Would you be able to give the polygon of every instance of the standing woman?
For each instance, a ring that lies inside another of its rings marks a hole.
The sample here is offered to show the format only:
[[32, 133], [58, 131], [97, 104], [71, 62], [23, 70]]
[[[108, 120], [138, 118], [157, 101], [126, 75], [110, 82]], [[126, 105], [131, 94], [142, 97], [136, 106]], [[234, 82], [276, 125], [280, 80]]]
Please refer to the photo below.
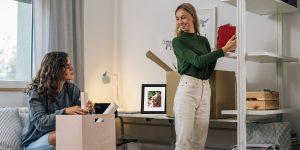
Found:
[[190, 3], [184, 3], [177, 7], [175, 12], [176, 20], [176, 36], [172, 41], [172, 43], [178, 64], [178, 71], [181, 77], [176, 93], [174, 101], [175, 126], [176, 136], [176, 150], [204, 150], [204, 148], [208, 131], [210, 108], [210, 102], [211, 90], [209, 82], [209, 78], [213, 72], [218, 58], [223, 57], [225, 53], [232, 51], [236, 49], [236, 39], [234, 35], [223, 48], [212, 52], [208, 40], [204, 37], [200, 35], [198, 25], [198, 17], [195, 9]]
[[[29, 96], [29, 123], [28, 130], [22, 136], [22, 143], [25, 150], [51, 150], [55, 149], [56, 143], [55, 116], [64, 114], [69, 115], [82, 115], [87, 114], [86, 110], [81, 109], [79, 100], [80, 96], [80, 89], [70, 82], [69, 81], [74, 79], [74, 69], [68, 57], [68, 54], [64, 52], [51, 52], [46, 54], [36, 75], [31, 84], [30, 83], [26, 92]], [[90, 100], [88, 106], [89, 110], [92, 108]]]

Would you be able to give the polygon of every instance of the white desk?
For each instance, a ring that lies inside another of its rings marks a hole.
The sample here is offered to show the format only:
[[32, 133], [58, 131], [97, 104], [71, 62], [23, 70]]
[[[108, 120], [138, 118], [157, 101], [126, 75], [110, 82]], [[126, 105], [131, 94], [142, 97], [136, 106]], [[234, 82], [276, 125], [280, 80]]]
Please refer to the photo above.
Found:
[[[121, 125], [122, 130], [124, 131], [124, 127], [122, 127], [123, 126], [126, 124], [127, 125], [144, 125], [146, 129], [148, 125], [149, 126], [157, 126], [164, 127], [168, 127], [174, 132], [171, 132], [171, 140], [167, 143], [170, 143], [173, 149], [175, 148], [175, 143], [176, 137], [175, 139], [174, 121], [175, 118], [166, 117], [168, 116], [165, 114], [149, 114], [131, 113], [118, 113], [118, 117], [119, 117], [121, 121]], [[235, 118], [229, 118], [225, 119], [210, 119], [210, 122], [219, 124], [220, 123], [231, 123], [235, 124], [237, 121], [237, 119]], [[147, 122], [145, 123], [137, 123], [123, 122], [123, 118], [135, 118], [146, 119]], [[147, 123], [149, 120], [149, 122], [153, 119], [158, 120], [166, 120], [171, 124], [164, 124], [152, 123]], [[205, 145], [208, 147], [215, 148], [213, 145]], [[218, 128], [228, 130], [227, 128], [217, 127]], [[125, 132], [121, 133], [124, 137], [124, 133]], [[231, 130], [230, 128], [229, 130]]]
[[[132, 113], [118, 113], [118, 116], [126, 118], [141, 118], [150, 119], [154, 119], [167, 120], [172, 121], [176, 118], [169, 117], [168, 118], [166, 114], [148, 114]], [[237, 123], [237, 119], [235, 118], [227, 118], [225, 119], [210, 119], [210, 122], [226, 122]], [[260, 119], [254, 119], [247, 121], [250, 122], [251, 122], [259, 120]]]
[[121, 134], [122, 138], [126, 138], [124, 136], [124, 125], [129, 123], [123, 121], [123, 118], [135, 118], [146, 119], [147, 122], [149, 122], [152, 120], [150, 119], [163, 120], [169, 120], [167, 121], [171, 124], [170, 125], [162, 124], [148, 124], [146, 123], [142, 124], [140, 123], [135, 125], [155, 126], [168, 127], [170, 127], [171, 131], [174, 131], [172, 132], [171, 133], [171, 139], [170, 143], [173, 149], [175, 148], [175, 137], [174, 122], [174, 118], [167, 117], [167, 115], [165, 114], [149, 114], [131, 113], [120, 113], [119, 111], [118, 116], [119, 119], [120, 117], [121, 125]]
[[133, 114], [129, 113], [118, 113], [118, 116], [122, 117], [135, 118], [155, 119], [171, 120], [174, 120], [174, 118], [167, 117], [167, 115], [165, 114], [148, 114], [132, 113]]

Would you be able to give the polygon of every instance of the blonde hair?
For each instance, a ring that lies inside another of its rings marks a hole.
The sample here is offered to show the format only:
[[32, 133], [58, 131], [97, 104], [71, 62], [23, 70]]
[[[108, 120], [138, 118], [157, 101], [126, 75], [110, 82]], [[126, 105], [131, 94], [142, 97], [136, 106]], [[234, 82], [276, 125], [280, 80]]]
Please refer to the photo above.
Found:
[[[179, 9], [182, 9], [189, 13], [193, 18], [193, 22], [194, 28], [196, 34], [200, 35], [199, 26], [198, 18], [197, 13], [193, 5], [189, 3], [184, 3], [180, 5], [176, 8], [175, 12], [175, 16], [177, 12]], [[175, 32], [176, 36], [178, 36], [183, 32], [180, 29], [178, 24], [176, 22], [176, 27]]]

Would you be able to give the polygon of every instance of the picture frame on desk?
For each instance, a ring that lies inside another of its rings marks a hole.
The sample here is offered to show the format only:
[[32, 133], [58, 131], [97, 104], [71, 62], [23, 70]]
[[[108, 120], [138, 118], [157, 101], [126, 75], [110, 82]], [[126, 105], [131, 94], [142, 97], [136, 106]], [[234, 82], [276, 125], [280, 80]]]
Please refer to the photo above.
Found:
[[166, 84], [142, 84], [141, 99], [141, 113], [144, 114], [165, 114], [166, 112]]

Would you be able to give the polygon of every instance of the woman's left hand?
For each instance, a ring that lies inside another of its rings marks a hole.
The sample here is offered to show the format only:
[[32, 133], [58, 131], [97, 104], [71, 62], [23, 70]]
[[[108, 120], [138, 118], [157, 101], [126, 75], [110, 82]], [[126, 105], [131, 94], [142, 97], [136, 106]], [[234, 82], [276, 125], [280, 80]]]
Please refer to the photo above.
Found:
[[236, 35], [233, 35], [227, 42], [225, 46], [223, 48], [222, 46], [222, 50], [224, 51], [224, 53], [230, 52], [236, 50], [237, 46], [237, 39]]

